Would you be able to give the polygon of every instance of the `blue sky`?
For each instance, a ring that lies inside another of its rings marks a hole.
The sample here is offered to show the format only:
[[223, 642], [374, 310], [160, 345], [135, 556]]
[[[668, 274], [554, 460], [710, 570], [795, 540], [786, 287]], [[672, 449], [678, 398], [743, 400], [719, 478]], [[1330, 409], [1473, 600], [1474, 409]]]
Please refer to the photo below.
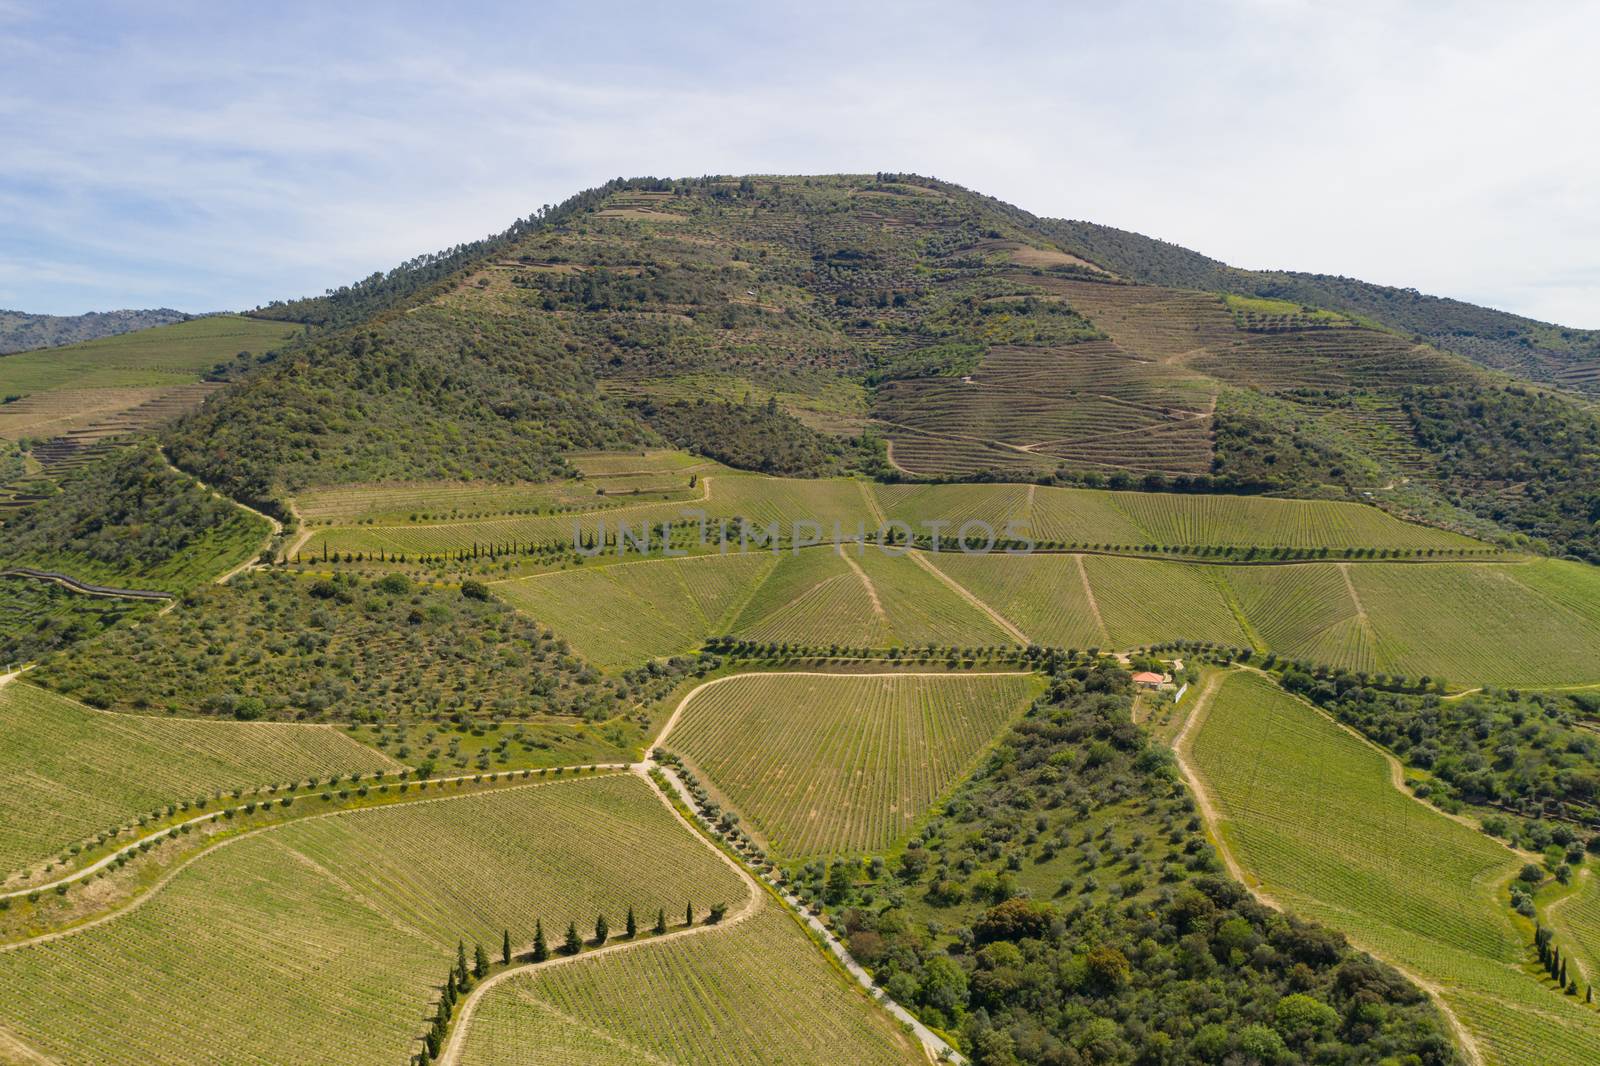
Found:
[[1592, 134], [1600, 84], [1590, 52], [1600, 30], [1600, 3], [1325, 3], [1255, 0], [1210, 3], [900, 4], [112, 4], [0, 0], [0, 307], [59, 314], [120, 307], [239, 308], [337, 286], [413, 255], [499, 230], [515, 218], [617, 175], [910, 170], [955, 181], [1044, 215], [1092, 219], [1176, 241], [1239, 265], [1339, 273], [1451, 295], [1574, 325], [1600, 328], [1600, 145]]

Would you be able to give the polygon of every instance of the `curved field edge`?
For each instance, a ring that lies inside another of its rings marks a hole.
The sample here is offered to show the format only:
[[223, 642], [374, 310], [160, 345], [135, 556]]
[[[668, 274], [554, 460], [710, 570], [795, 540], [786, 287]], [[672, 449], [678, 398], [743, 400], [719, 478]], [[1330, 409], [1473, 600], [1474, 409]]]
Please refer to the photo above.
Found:
[[[431, 799], [375, 810], [318, 816], [234, 840], [199, 856], [160, 890], [100, 924], [0, 952], [0, 979], [9, 987], [50, 988], [50, 996], [14, 998], [0, 1006], [0, 1023], [20, 1041], [62, 1061], [179, 1063], [207, 1053], [217, 1062], [233, 1056], [356, 1063], [400, 1061], [415, 1046], [421, 1016], [453, 958], [456, 940], [496, 947], [504, 928], [525, 946], [537, 916], [551, 933], [573, 922], [586, 929], [604, 911], [619, 928], [626, 905], [650, 913], [694, 899], [703, 907], [738, 893], [740, 881], [698, 843], [689, 843], [657, 797], [632, 774], [558, 779], [472, 796]], [[189, 1033], [183, 1047], [171, 1047], [174, 1026]], [[128, 995], [147, 1005], [140, 1013], [125, 1010]], [[297, 1019], [291, 1032], [281, 1032], [283, 1018]]]
[[1383, 753], [1256, 674], [1236, 671], [1222, 679], [1209, 707], [1197, 706], [1178, 745], [1212, 827], [1246, 883], [1272, 905], [1288, 908], [1343, 932], [1355, 943], [1394, 964], [1435, 995], [1461, 1027], [1463, 1048], [1474, 1061], [1508, 1066], [1564, 1061], [1600, 1061], [1600, 1016], [1547, 987], [1528, 968], [1529, 938], [1511, 917], [1499, 891], [1520, 866], [1519, 856], [1477, 831], [1397, 790], [1391, 765]]
[[683, 755], [783, 858], [886, 849], [908, 836], [928, 811], [976, 767], [984, 754], [1043, 688], [1040, 678], [1026, 672], [929, 673], [924, 672], [842, 673], [819, 671], [776, 671], [734, 674], [699, 685], [683, 697], [657, 737], [656, 746]]
[[0, 682], [0, 732], [5, 735], [0, 771], [0, 873], [8, 874], [51, 857], [99, 832], [131, 827], [140, 816], [229, 790], [341, 773], [397, 770], [401, 764], [328, 726], [168, 719], [100, 711], [18, 680]]
[[526, 1062], [535, 1050], [550, 1060], [606, 1066], [640, 1063], [704, 1066], [814, 1066], [841, 1061], [873, 1066], [927, 1062], [923, 1054], [870, 998], [831, 968], [781, 905], [762, 893], [748, 922], [696, 940], [642, 942], [637, 950], [558, 969], [521, 974], [493, 991], [477, 1011], [459, 1063], [463, 1066], [511, 1066]]

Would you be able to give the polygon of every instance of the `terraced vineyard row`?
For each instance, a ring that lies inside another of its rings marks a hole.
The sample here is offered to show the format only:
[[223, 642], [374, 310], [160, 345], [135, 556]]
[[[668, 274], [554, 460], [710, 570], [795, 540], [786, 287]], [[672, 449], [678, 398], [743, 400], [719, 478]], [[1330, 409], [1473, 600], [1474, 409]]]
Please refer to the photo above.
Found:
[[1600, 1061], [1600, 1015], [1538, 981], [1524, 969], [1531, 933], [1516, 929], [1496, 888], [1520, 867], [1518, 856], [1472, 828], [1461, 825], [1393, 788], [1384, 756], [1310, 708], [1255, 675], [1238, 674], [1227, 678], [1193, 741], [1192, 762], [1219, 806], [1222, 836], [1261, 889], [1294, 912], [1339, 929], [1367, 948], [1438, 985], [1443, 998], [1496, 1066]]
[[341, 772], [387, 770], [398, 764], [330, 727], [169, 719], [100, 712], [16, 680], [0, 688], [0, 816], [0, 873], [7, 874], [53, 855], [88, 836], [129, 822], [161, 805], [208, 796], [218, 790], [278, 783]]
[[984, 610], [990, 609], [1030, 643], [1071, 648], [1129, 648], [1189, 639], [1257, 649], [1320, 665], [1466, 684], [1544, 685], [1585, 683], [1600, 679], [1600, 574], [1582, 564], [1553, 560], [1495, 563], [1308, 563], [1226, 566], [1101, 555], [923, 553], [920, 557], [979, 601], [971, 603], [909, 558], [869, 549], [855, 561], [860, 575], [833, 549], [816, 548], [777, 556], [759, 553], [588, 567], [495, 584], [496, 593], [554, 627], [581, 655], [609, 668], [691, 649], [707, 636], [724, 634], [761, 642], [850, 647], [981, 646], [1022, 643]]
[[44, 943], [0, 951], [0, 986], [44, 993], [4, 997], [0, 1026], [54, 1060], [116, 1065], [299, 1061], [388, 1066], [415, 1052], [420, 1015], [454, 957], [458, 938], [497, 948], [504, 928], [526, 945], [537, 917], [556, 938], [570, 920], [587, 929], [603, 911], [619, 926], [629, 904], [643, 914], [742, 898], [745, 888], [729, 868], [684, 830], [639, 779], [618, 774], [296, 822], [206, 853], [142, 905], [105, 923]]
[[969, 446], [951, 438], [943, 449], [955, 466], [947, 465], [943, 456], [919, 454], [917, 448], [942, 437], [967, 438], [989, 454], [1000, 444], [1027, 449], [1040, 455], [1034, 466], [1049, 469], [1065, 459], [1088, 465], [1114, 465], [1127, 460], [1131, 468], [1174, 473], [1202, 473], [1209, 469], [1211, 450], [1208, 417], [1215, 391], [1190, 373], [1129, 352], [1107, 341], [1087, 341], [1055, 348], [997, 347], [990, 349], [979, 368], [967, 378], [923, 378], [892, 382], [880, 388], [874, 412], [896, 446], [896, 462], [917, 474], [961, 473]]
[[763, 898], [758, 914], [736, 926], [530, 973], [506, 981], [489, 992], [472, 1019], [462, 1066], [525, 1066], [532, 1063], [581, 1063], [585, 1066], [632, 1066], [643, 1062], [679, 1066], [803, 1066], [823, 1062], [846, 1062], [863, 1066], [905, 1066], [926, 1061], [922, 1054], [867, 997], [832, 971], [800, 929], [775, 901]]
[[1479, 543], [1460, 535], [1401, 521], [1373, 507], [1354, 503], [1277, 499], [1261, 497], [1084, 490], [1057, 486], [989, 485], [891, 485], [874, 487], [888, 517], [912, 523], [915, 529], [930, 518], [950, 523], [945, 535], [951, 538], [964, 521], [982, 521], [999, 530], [1013, 520], [1035, 541], [1084, 545], [1246, 547], [1435, 549], [1441, 551], [1481, 548]]
[[934, 801], [972, 768], [980, 752], [1038, 691], [1037, 682], [1024, 675], [741, 675], [704, 687], [687, 702], [674, 729], [660, 743], [688, 758], [749, 820], [775, 851], [787, 858], [884, 850], [903, 837]]
[[[873, 485], [848, 479], [801, 480], [717, 473], [683, 499], [638, 502], [572, 498], [570, 513], [488, 515], [570, 489], [553, 485], [490, 489], [483, 487], [383, 486], [306, 493], [301, 504], [308, 515], [349, 516], [344, 524], [318, 529], [301, 552], [310, 559], [328, 551], [436, 552], [509, 542], [571, 544], [575, 527], [590, 536], [603, 524], [613, 537], [620, 523], [688, 523], [684, 511], [702, 510], [714, 520], [744, 518], [762, 529], [775, 522], [786, 537], [797, 522], [813, 523], [823, 539], [850, 539], [881, 524], [867, 497], [875, 497], [887, 518], [909, 523], [920, 534], [929, 520], [951, 521], [947, 537], [968, 519], [986, 522], [998, 532], [1012, 520], [1032, 539], [1054, 543], [1164, 546], [1418, 549], [1459, 550], [1483, 547], [1467, 537], [1401, 521], [1373, 507], [1354, 503], [1237, 496], [1103, 491], [1012, 484]], [[486, 517], [431, 518], [446, 506], [482, 510]], [[1085, 446], [1117, 447], [1118, 438], [1096, 429]], [[355, 515], [383, 515], [382, 521], [363, 523]], [[1024, 453], [1013, 453], [1025, 467], [1034, 462]], [[904, 457], [904, 442], [896, 442], [895, 456]], [[1132, 436], [1155, 441], [1146, 430]]]
[[570, 641], [583, 657], [603, 667], [633, 665], [645, 658], [666, 656], [692, 650], [703, 637], [722, 627], [728, 616], [777, 563], [769, 552], [680, 559], [654, 559], [604, 566], [591, 566], [495, 584], [495, 593], [513, 606], [557, 629], [557, 633]]

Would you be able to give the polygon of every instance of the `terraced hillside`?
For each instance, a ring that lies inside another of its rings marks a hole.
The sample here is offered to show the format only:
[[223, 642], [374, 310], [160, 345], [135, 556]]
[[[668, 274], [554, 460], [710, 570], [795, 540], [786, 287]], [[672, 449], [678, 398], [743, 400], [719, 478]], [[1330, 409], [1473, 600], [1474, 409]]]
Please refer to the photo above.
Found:
[[657, 744], [684, 755], [728, 801], [751, 821], [752, 829], [785, 859], [886, 850], [902, 839], [936, 800], [974, 767], [980, 754], [1039, 692], [1038, 682], [1024, 674], [893, 675], [751, 674], [717, 680], [687, 697]]
[[296, 821], [206, 852], [133, 910], [59, 938], [0, 950], [0, 978], [9, 988], [50, 988], [52, 995], [11, 997], [0, 1008], [0, 1030], [58, 1062], [122, 1064], [293, 1060], [389, 1066], [417, 1051], [426, 1013], [461, 941], [499, 948], [503, 931], [513, 931], [518, 951], [531, 942], [535, 919], [556, 935], [572, 921], [587, 929], [604, 912], [619, 926], [629, 905], [644, 913], [744, 900], [747, 889], [712, 850], [690, 836], [645, 784], [631, 774], [552, 780], [519, 788]]
[[261, 550], [271, 529], [267, 521], [222, 498], [170, 466], [149, 443], [112, 449], [64, 475], [58, 492], [17, 512], [0, 529], [0, 568], [25, 567], [64, 574], [81, 582], [119, 588], [181, 592], [218, 577]]
[[653, 489], [600, 497], [581, 488], [603, 477], [493, 489], [469, 483], [457, 486], [377, 486], [315, 490], [304, 497], [301, 512], [313, 521], [312, 534], [299, 550], [304, 559], [320, 559], [323, 552], [453, 552], [497, 544], [572, 546], [575, 538], [616, 538], [623, 525], [636, 534], [647, 523], [657, 539], [663, 521], [698, 532], [701, 513], [706, 516], [708, 537], [716, 542], [718, 521], [726, 521], [729, 540], [738, 541], [741, 518], [762, 538], [775, 522], [780, 535], [851, 539], [875, 532], [888, 520], [905, 523], [916, 536], [930, 536], [930, 522], [944, 522], [940, 536], [951, 541], [969, 520], [976, 539], [1014, 527], [1017, 536], [1055, 545], [1204, 549], [1229, 548], [1361, 549], [1451, 552], [1482, 550], [1486, 545], [1459, 534], [1399, 520], [1373, 506], [1348, 502], [1191, 494], [1088, 490], [1024, 484], [938, 485], [877, 483], [841, 478], [811, 480], [753, 476], [712, 466], [672, 482], [652, 480]]
[[1205, 788], [1214, 797], [1218, 833], [1257, 889], [1294, 912], [1323, 922], [1428, 983], [1465, 1028], [1482, 1061], [1500, 1066], [1593, 1061], [1600, 1055], [1600, 1015], [1534, 975], [1530, 962], [1532, 932], [1516, 925], [1499, 892], [1522, 865], [1517, 855], [1471, 827], [1460, 824], [1395, 789], [1385, 756], [1260, 677], [1240, 673], [1227, 678], [1194, 734], [1190, 757]]
[[894, 465], [910, 474], [970, 474], [981, 470], [1046, 471], [1061, 465], [1177, 475], [1210, 472], [1209, 415], [1216, 393], [1204, 379], [1104, 341], [1087, 341], [1060, 348], [992, 347], [971, 375], [891, 381], [879, 390], [874, 412], [892, 446]]

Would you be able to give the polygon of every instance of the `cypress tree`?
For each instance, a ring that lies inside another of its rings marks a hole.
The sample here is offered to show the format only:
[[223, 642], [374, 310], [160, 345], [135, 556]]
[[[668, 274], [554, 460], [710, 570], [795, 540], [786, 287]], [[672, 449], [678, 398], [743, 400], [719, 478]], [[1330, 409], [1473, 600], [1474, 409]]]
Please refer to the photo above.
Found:
[[542, 922], [537, 920], [532, 956], [532, 961], [537, 963], [546, 961], [550, 955], [542, 928]]
[[464, 941], [458, 941], [458, 950], [456, 967], [459, 974], [464, 975], [468, 972]]
[[628, 909], [626, 919], [626, 936], [631, 939], [637, 936], [637, 924], [634, 910], [631, 905]]
[[569, 923], [569, 928], [566, 935], [563, 949], [566, 954], [571, 955], [577, 954], [582, 948], [582, 942], [576, 930], [575, 923]]
[[667, 930], [667, 926], [664, 914], [664, 909], [658, 909], [658, 916], [653, 930], [654, 934], [659, 935], [665, 934]]
[[692, 902], [686, 903], [685, 920], [686, 926], [693, 926], [694, 922], [694, 914]]
[[1567, 967], [1566, 960], [1562, 959], [1558, 977], [1558, 982], [1564, 987], [1568, 984]]
[[509, 930], [503, 931], [502, 960], [503, 964], [510, 965], [512, 955], [511, 944], [509, 936]]
[[595, 940], [597, 945], [601, 945], [605, 943], [609, 936], [609, 928], [607, 920], [603, 914], [597, 916], [595, 924]]
[[489, 968], [488, 956], [480, 943], [475, 946], [473, 976], [480, 979], [487, 975]]

